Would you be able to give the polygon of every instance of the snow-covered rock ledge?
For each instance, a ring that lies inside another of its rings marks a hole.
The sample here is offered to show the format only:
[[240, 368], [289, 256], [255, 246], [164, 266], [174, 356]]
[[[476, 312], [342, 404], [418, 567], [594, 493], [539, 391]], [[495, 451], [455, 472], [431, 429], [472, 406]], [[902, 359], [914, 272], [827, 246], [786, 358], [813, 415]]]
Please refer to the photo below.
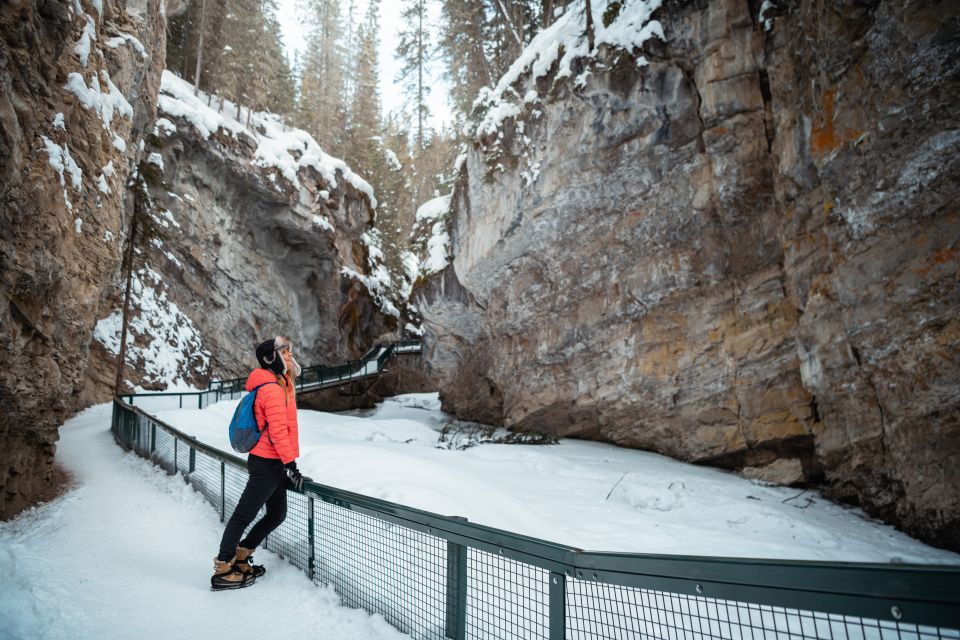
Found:
[[[380, 335], [391, 330], [399, 314], [391, 300], [392, 285], [383, 265], [377, 232], [371, 228], [376, 197], [370, 185], [342, 161], [325, 153], [307, 132], [286, 126], [276, 114], [248, 112], [215, 95], [195, 94], [193, 86], [165, 70], [158, 100], [158, 120], [143, 142], [145, 162], [139, 167], [150, 194], [148, 229], [139, 249], [137, 268], [154, 275], [142, 284], [153, 293], [136, 301], [165, 300], [164, 305], [135, 304], [133, 327], [173, 327], [157, 353], [157, 341], [141, 340], [152, 358], [169, 366], [129, 366], [131, 384], [153, 389], [185, 384], [204, 384], [208, 376], [243, 375], [251, 364], [251, 347], [265, 336], [287, 334], [295, 341], [303, 363], [344, 361], [362, 354]], [[121, 299], [114, 299], [112, 309], [103, 315], [97, 346], [106, 364], [90, 374], [104, 389], [116, 354], [113, 337]], [[134, 347], [132, 365], [142, 358]]]
[[338, 188], [337, 174], [350, 185], [369, 199], [370, 208], [376, 209], [377, 202], [371, 185], [358, 175], [342, 160], [326, 154], [307, 131], [287, 126], [279, 116], [270, 113], [254, 112], [216, 96], [200, 92], [195, 95], [195, 87], [166, 69], [162, 74], [158, 106], [160, 113], [170, 118], [179, 118], [189, 123], [204, 140], [213, 137], [231, 137], [242, 144], [256, 147], [251, 159], [252, 165], [264, 169], [264, 177], [275, 185], [278, 190], [284, 188], [277, 182], [280, 177], [296, 190], [303, 188], [299, 176], [302, 169], [312, 168], [320, 175], [328, 191]]

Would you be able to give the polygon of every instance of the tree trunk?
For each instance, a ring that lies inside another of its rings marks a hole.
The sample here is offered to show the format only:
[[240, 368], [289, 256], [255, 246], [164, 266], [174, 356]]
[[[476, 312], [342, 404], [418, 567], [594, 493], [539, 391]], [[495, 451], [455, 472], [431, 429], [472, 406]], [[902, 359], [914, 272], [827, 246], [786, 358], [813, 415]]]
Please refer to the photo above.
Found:
[[554, 0], [542, 0], [542, 25], [544, 29], [552, 25], [554, 21]]
[[594, 30], [591, 4], [591, 0], [586, 0], [585, 4], [586, 24], [586, 33], [588, 42], [589, 50], [593, 52], [595, 39], [594, 34]]
[[423, 52], [424, 52], [423, 41], [423, 17], [424, 9], [423, 0], [421, 0], [418, 13], [418, 29], [417, 33], [418, 51], [418, 104], [417, 108], [418, 114], [418, 147], [422, 156], [423, 148], [423, 108], [424, 104], [423, 83], [423, 69], [425, 62]]
[[205, 15], [205, 8], [206, 0], [202, 0], [200, 8], [200, 31], [196, 65], [194, 79], [194, 94], [197, 95], [200, 83], [200, 75], [202, 68], [202, 61], [204, 41], [205, 27], [204, 21]]
[[131, 291], [136, 233], [142, 205], [141, 197], [137, 191], [142, 185], [136, 185], [134, 189], [134, 211], [131, 222], [130, 234], [125, 262], [126, 274], [126, 283], [122, 316], [121, 334], [117, 366], [117, 373], [115, 385], [115, 395], [119, 395], [123, 389], [123, 378], [125, 362], [126, 347]]
[[483, 49], [482, 44], [476, 45], [476, 56], [481, 59], [483, 63], [483, 70], [486, 77], [485, 86], [495, 87], [495, 81], [493, 71], [491, 67], [491, 63]]

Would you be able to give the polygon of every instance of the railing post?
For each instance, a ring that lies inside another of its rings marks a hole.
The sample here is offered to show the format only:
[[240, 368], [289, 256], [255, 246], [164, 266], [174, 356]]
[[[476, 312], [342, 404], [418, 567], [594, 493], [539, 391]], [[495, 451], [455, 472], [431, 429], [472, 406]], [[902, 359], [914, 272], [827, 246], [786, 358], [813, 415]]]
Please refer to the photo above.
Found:
[[130, 435], [130, 443], [131, 447], [136, 453], [141, 454], [143, 450], [142, 440], [143, 440], [140, 422], [140, 418], [138, 414], [134, 413], [130, 417], [129, 423]]
[[311, 580], [314, 580], [315, 557], [315, 543], [314, 498], [308, 496], [308, 542], [309, 546], [308, 565], [308, 575]]
[[[467, 567], [467, 547], [448, 540], [447, 545], [447, 583], [445, 636], [452, 640], [465, 640], [466, 636]], [[456, 519], [466, 521], [466, 518], [456, 517]]]
[[196, 449], [191, 445], [189, 456], [189, 468], [188, 473], [193, 473], [196, 468]]
[[181, 393], [178, 397], [179, 404], [179, 408], [182, 409], [183, 407], [183, 396]]
[[549, 640], [565, 640], [565, 625], [566, 621], [565, 616], [566, 603], [565, 594], [565, 585], [566, 577], [563, 573], [551, 572], [550, 576], [549, 593]]
[[221, 461], [221, 499], [220, 520], [222, 524], [225, 518], [225, 462]]
[[173, 472], [175, 476], [178, 471], [178, 446], [179, 438], [174, 436], [174, 451]]
[[150, 450], [151, 456], [155, 452], [156, 440], [156, 424], [151, 421], [151, 433], [150, 446]]

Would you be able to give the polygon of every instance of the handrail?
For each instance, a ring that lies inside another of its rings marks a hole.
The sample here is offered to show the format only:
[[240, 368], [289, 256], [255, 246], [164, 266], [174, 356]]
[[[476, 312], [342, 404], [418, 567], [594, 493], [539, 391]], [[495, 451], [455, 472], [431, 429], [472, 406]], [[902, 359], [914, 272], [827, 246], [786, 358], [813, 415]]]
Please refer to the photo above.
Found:
[[[302, 492], [303, 496], [445, 540], [450, 543], [549, 571], [553, 578], [667, 592], [679, 596], [717, 599], [875, 619], [954, 628], [960, 621], [960, 567], [947, 566], [810, 561], [614, 553], [584, 550], [445, 516], [308, 481]], [[117, 398], [114, 404], [115, 426], [121, 413], [133, 413], [197, 451], [240, 471], [246, 468], [244, 460], [195, 439], [144, 411]]]

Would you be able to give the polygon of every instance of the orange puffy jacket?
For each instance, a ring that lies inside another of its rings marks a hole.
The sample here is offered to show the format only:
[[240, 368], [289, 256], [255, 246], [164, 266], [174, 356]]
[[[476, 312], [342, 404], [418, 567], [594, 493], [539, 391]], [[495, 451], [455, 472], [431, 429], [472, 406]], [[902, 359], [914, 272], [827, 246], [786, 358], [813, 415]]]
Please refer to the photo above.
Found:
[[294, 386], [287, 374], [278, 377], [268, 370], [259, 368], [252, 371], [248, 378], [245, 387], [248, 392], [261, 384], [274, 382], [278, 384], [266, 384], [258, 391], [254, 406], [254, 414], [262, 434], [258, 442], [249, 453], [265, 458], [279, 459], [285, 464], [299, 458], [299, 445], [296, 400]]

